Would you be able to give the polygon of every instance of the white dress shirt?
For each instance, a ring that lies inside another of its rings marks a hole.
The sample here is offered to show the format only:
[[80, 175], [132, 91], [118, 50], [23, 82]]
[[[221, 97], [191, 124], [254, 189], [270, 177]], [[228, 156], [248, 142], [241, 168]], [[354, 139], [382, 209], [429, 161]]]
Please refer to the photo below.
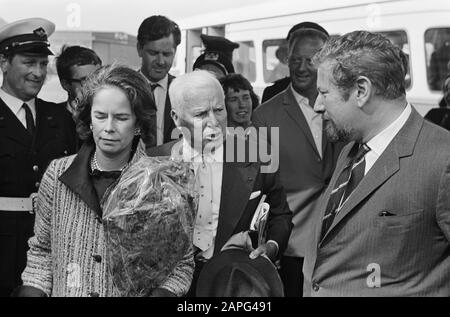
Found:
[[314, 139], [315, 144], [320, 155], [322, 158], [322, 144], [323, 124], [323, 120], [321, 114], [315, 112], [313, 108], [309, 104], [309, 99], [297, 93], [291, 85], [289, 85], [297, 102], [301, 110], [304, 115]]
[[26, 103], [30, 109], [33, 117], [34, 122], [36, 123], [36, 113], [35, 98], [25, 102], [16, 97], [11, 95], [6, 92], [1, 88], [0, 91], [0, 97], [15, 115], [25, 128], [27, 128], [26, 121], [26, 113], [24, 108], [22, 107], [24, 103]]
[[159, 85], [153, 90], [153, 93], [155, 100], [157, 111], [156, 116], [156, 120], [157, 130], [156, 128], [157, 136], [157, 145], [160, 145], [164, 143], [164, 114], [168, 88], [168, 73], [164, 78], [157, 82], [153, 82], [148, 79], [142, 72], [142, 70], [138, 71], [141, 73], [150, 85], [157, 84]]
[[404, 125], [408, 119], [412, 111], [411, 105], [408, 103], [404, 110], [399, 117], [386, 128], [370, 140], [367, 143], [367, 144], [371, 150], [365, 155], [366, 166], [365, 167], [365, 176], [370, 169], [375, 163], [385, 150], [393, 139], [398, 133]]
[[211, 206], [212, 206], [211, 210], [206, 212], [211, 212], [212, 220], [210, 224], [203, 225], [196, 222], [194, 229], [195, 230], [199, 229], [199, 224], [204, 226], [200, 229], [211, 231], [213, 237], [212, 246], [208, 249], [200, 253], [199, 256], [209, 260], [212, 257], [214, 252], [214, 243], [217, 232], [221, 198], [221, 192], [223, 169], [223, 159], [224, 151], [223, 146], [218, 147], [212, 154], [210, 153], [203, 155], [191, 147], [187, 141], [183, 138], [183, 161], [187, 162], [191, 162], [196, 176], [198, 170], [201, 166], [201, 164], [211, 164], [211, 170], [212, 188], [199, 188], [200, 200], [202, 199], [202, 190], [209, 190], [212, 198]]

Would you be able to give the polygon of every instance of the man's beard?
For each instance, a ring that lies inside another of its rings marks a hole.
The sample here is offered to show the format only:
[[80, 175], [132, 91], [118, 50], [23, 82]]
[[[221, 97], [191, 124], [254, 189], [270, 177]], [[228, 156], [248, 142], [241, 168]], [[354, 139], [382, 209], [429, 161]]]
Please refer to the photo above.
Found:
[[350, 128], [339, 128], [333, 121], [328, 119], [323, 121], [325, 126], [325, 131], [329, 141], [333, 142], [347, 142], [354, 139], [355, 135], [354, 130]]

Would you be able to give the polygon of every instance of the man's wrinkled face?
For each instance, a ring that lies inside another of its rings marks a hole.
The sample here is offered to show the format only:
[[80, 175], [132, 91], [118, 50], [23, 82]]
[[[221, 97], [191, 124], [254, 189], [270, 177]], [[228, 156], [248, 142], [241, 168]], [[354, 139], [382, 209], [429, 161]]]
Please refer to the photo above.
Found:
[[315, 38], [306, 37], [297, 40], [293, 43], [293, 47], [290, 46], [288, 62], [292, 86], [299, 94], [305, 95], [309, 92], [316, 90], [317, 70], [312, 62], [312, 57], [321, 49], [324, 44], [323, 40]]
[[218, 145], [223, 143], [226, 135], [227, 117], [227, 112], [224, 104], [224, 100], [222, 91], [218, 89], [213, 90], [209, 89], [199, 89], [194, 98], [188, 101], [176, 111], [174, 118], [176, 125], [186, 129], [189, 134], [184, 133], [184, 137], [190, 142], [191, 147], [199, 151], [203, 151], [208, 146]]
[[16, 54], [10, 59], [3, 56], [1, 58], [1, 67], [4, 79], [2, 87], [5, 91], [23, 101], [28, 101], [36, 97], [44, 84], [47, 73], [48, 55], [22, 53], [24, 54]]
[[144, 75], [152, 82], [157, 82], [163, 79], [168, 73], [172, 65], [176, 52], [175, 41], [172, 33], [170, 36], [154, 41], [148, 41], [142, 46], [138, 45], [138, 53], [142, 60], [142, 64], [141, 69]]

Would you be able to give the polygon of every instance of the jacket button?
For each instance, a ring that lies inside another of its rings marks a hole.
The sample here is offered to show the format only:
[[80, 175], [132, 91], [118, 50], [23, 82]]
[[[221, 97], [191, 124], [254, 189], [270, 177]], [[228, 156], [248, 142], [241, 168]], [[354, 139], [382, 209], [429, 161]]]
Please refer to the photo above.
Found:
[[87, 296], [92, 297], [99, 297], [99, 293], [95, 292], [91, 292], [87, 294], [89, 295]]
[[36, 188], [39, 188], [40, 184], [40, 182], [36, 182], [35, 185]]
[[68, 155], [68, 151], [66, 150], [65, 149], [63, 153], [65, 154], [63, 155]]
[[102, 261], [102, 257], [99, 255], [93, 255], [93, 258], [95, 262], [100, 263]]
[[313, 282], [312, 287], [315, 292], [318, 292], [320, 288], [320, 286], [315, 282]]
[[39, 171], [39, 167], [36, 165], [35, 164], [32, 168], [34, 172], [38, 172]]

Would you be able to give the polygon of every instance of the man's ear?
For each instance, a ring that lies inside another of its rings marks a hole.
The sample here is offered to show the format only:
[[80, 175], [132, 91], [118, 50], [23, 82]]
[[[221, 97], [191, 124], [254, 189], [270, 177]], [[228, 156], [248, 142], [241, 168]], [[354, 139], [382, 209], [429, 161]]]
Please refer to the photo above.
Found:
[[373, 92], [374, 87], [373, 86], [370, 80], [370, 79], [365, 76], [359, 76], [356, 81], [356, 89], [355, 91], [357, 103], [359, 108], [362, 108], [367, 104], [371, 97]]
[[4, 54], [0, 54], [0, 68], [3, 73], [6, 73], [8, 71], [9, 65], [10, 65], [9, 60]]
[[143, 56], [143, 47], [138, 41], [136, 45], [138, 55], [141, 59]]

